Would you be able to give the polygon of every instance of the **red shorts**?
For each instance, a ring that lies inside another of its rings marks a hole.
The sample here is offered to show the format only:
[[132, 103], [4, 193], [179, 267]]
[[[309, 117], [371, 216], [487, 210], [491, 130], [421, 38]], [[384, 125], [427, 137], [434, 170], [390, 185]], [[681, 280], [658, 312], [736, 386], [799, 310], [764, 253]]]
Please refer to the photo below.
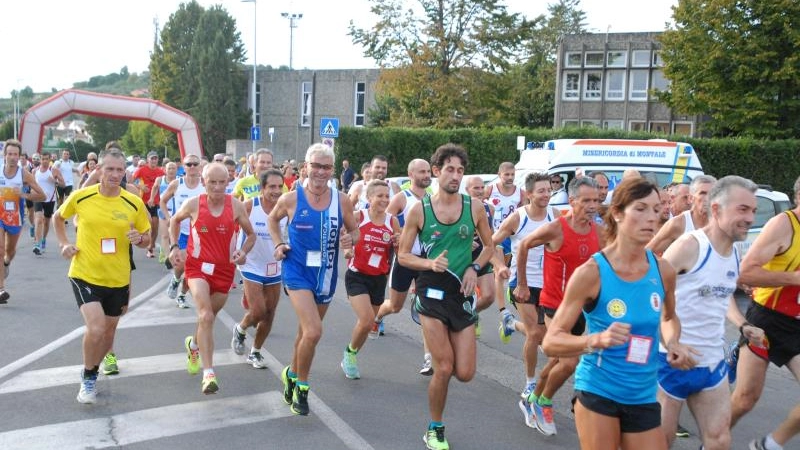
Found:
[[233, 282], [235, 271], [235, 265], [229, 262], [212, 264], [206, 263], [205, 268], [203, 262], [196, 258], [190, 256], [186, 258], [185, 267], [185, 275], [186, 279], [203, 279], [208, 283], [210, 290], [210, 294], [219, 293], [228, 293]]

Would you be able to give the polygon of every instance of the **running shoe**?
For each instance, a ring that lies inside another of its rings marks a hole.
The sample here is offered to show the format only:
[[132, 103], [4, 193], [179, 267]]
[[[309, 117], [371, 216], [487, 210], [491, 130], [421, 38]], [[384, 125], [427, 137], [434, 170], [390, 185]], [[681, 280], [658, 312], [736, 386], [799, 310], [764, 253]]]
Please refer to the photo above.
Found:
[[534, 413], [530, 403], [525, 399], [521, 399], [518, 404], [523, 414], [526, 425], [531, 428], [537, 429], [536, 422], [536, 417]]
[[680, 424], [678, 424], [676, 430], [676, 434], [675, 432], [676, 437], [686, 438], [690, 436], [690, 432], [684, 427]]
[[178, 293], [178, 289], [180, 282], [180, 280], [175, 279], [173, 275], [173, 279], [169, 282], [167, 290], [167, 294], [170, 299], [174, 299], [177, 297]]
[[167, 270], [170, 271], [174, 268], [173, 267], [170, 260], [169, 259], [168, 255], [166, 259], [164, 262], [164, 264]]
[[556, 427], [554, 422], [552, 405], [541, 405], [537, 402], [530, 403], [535, 417], [536, 428], [543, 434], [547, 436], [551, 436], [556, 434]]
[[187, 336], [185, 339], [185, 348], [187, 352], [187, 370], [189, 374], [194, 375], [198, 373], [200, 368], [200, 358], [199, 349], [195, 350], [191, 349], [190, 345], [192, 340], [192, 336]]
[[426, 376], [430, 376], [433, 374], [434, 370], [432, 366], [432, 359], [430, 355], [431, 354], [426, 354], [424, 358], [424, 361], [422, 367], [419, 372], [422, 375]]
[[428, 429], [423, 438], [427, 449], [434, 450], [449, 450], [449, 444], [446, 439], [444, 435], [445, 426], [439, 426], [432, 429]]
[[146, 257], [151, 259], [155, 257], [154, 253], [152, 249], [148, 249], [146, 255]]
[[748, 448], [750, 450], [766, 450], [765, 439], [767, 438], [762, 437], [762, 438], [750, 441]]
[[248, 355], [247, 362], [251, 364], [253, 368], [260, 369], [264, 369], [268, 367], [263, 357], [260, 352], [253, 352]]
[[29, 233], [31, 238], [35, 238], [35, 228], [32, 224], [29, 228]]
[[204, 376], [201, 385], [202, 389], [202, 393], [207, 395], [210, 394], [214, 394], [218, 392], [219, 388], [216, 375], [213, 373], [209, 373]]
[[116, 357], [113, 352], [108, 352], [110, 353], [106, 354], [103, 360], [103, 375], [114, 375], [119, 374], [118, 362]]
[[308, 415], [310, 411], [308, 403], [308, 396], [309, 388], [295, 385], [291, 405], [291, 410], [294, 414], [299, 415]]
[[503, 315], [499, 328], [499, 335], [502, 343], [507, 344], [510, 342], [511, 336], [514, 332], [514, 318], [512, 314], [506, 312]]
[[187, 304], [185, 294], [181, 293], [183, 294], [178, 295], [176, 299], [176, 306], [181, 309], [188, 309], [189, 307], [188, 302]]
[[373, 322], [373, 323], [369, 332], [368, 337], [371, 339], [375, 339], [378, 337], [379, 333], [379, 322]]
[[167, 259], [167, 255], [164, 251], [163, 247], [159, 246], [158, 245], [159, 250], [159, 254], [158, 259], [159, 264], [163, 264], [165, 263]]
[[738, 360], [741, 346], [746, 345], [748, 340], [742, 335], [738, 340], [725, 347], [725, 359], [727, 368], [729, 384], [735, 384], [736, 379]]
[[96, 402], [97, 393], [96, 388], [97, 374], [87, 378], [82, 376], [80, 389], [77, 398], [77, 402], [85, 404], [92, 404]]
[[0, 304], [7, 304], [10, 297], [10, 294], [6, 291], [4, 289], [0, 288]]
[[46, 238], [42, 238], [42, 239], [40, 243], [40, 248], [43, 253], [45, 252], [46, 248]]
[[288, 373], [291, 367], [287, 365], [281, 372], [281, 379], [283, 383], [284, 387], [283, 392], [283, 396], [284, 402], [288, 405], [292, 405], [293, 393], [295, 386], [295, 380], [289, 377]]
[[42, 255], [41, 249], [40, 249], [38, 244], [35, 244], [32, 250], [32, 251], [35, 255], [40, 256]]
[[476, 338], [480, 338], [482, 333], [482, 328], [480, 322], [480, 317], [477, 313], [476, 315], [475, 326], [475, 334]]
[[351, 353], [346, 348], [343, 352], [343, 358], [340, 364], [346, 378], [351, 379], [360, 379], [360, 374], [357, 363], [357, 358], [355, 353]]
[[528, 400], [529, 396], [533, 393], [536, 387], [536, 381], [527, 384], [525, 388], [520, 395], [522, 399]]
[[246, 335], [238, 331], [236, 323], [233, 328], [231, 343], [231, 347], [235, 354], [239, 355], [243, 355], [245, 350], [245, 343]]
[[385, 335], [385, 331], [383, 319], [378, 325], [378, 334], [379, 336], [383, 336]]

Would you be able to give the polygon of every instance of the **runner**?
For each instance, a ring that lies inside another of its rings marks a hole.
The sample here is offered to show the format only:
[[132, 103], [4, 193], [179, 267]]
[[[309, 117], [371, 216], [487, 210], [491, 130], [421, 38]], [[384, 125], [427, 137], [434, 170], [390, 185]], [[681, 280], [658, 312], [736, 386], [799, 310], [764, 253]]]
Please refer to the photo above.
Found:
[[355, 215], [359, 230], [358, 239], [352, 250], [347, 251], [343, 254], [348, 261], [348, 269], [345, 276], [345, 285], [351, 306], [356, 315], [357, 320], [351, 334], [351, 339], [343, 353], [343, 358], [340, 364], [345, 376], [350, 379], [360, 379], [360, 373], [357, 363], [357, 354], [362, 348], [371, 329], [380, 306], [384, 302], [390, 259], [399, 238], [400, 228], [398, 219], [385, 212], [390, 200], [388, 183], [382, 180], [371, 180], [367, 186], [366, 191], [367, 200], [370, 206], [367, 210], [356, 211]]
[[[726, 176], [715, 183], [708, 196], [710, 206], [709, 223], [701, 229], [692, 231], [680, 237], [664, 252], [664, 258], [677, 272], [676, 313], [681, 323], [681, 343], [698, 350], [697, 366], [688, 372], [672, 368], [667, 362], [665, 347], [660, 346], [658, 355], [660, 364], [658, 400], [661, 406], [662, 428], [666, 434], [668, 447], [672, 445], [675, 437], [681, 408], [685, 401], [697, 423], [704, 450], [729, 449], [731, 445], [730, 426], [730, 394], [723, 345], [725, 337], [725, 316], [738, 327], [746, 323], [733, 297], [737, 284], [739, 265], [739, 256], [733, 245], [735, 241], [744, 241], [755, 216], [757, 187], [752, 181], [736, 176]], [[763, 341], [763, 331], [755, 327], [744, 327], [744, 334], [752, 341], [759, 342]]]
[[[769, 361], [779, 367], [786, 366], [792, 373], [796, 380], [800, 381], [800, 305], [800, 270], [800, 206], [772, 217], [749, 249], [741, 265], [740, 283], [756, 287], [753, 300], [746, 313], [746, 321], [740, 329], [744, 333], [752, 326], [762, 329], [766, 336], [765, 348], [759, 348], [759, 342], [751, 340], [745, 347], [750, 350], [739, 352], [737, 371], [737, 382], [731, 397], [732, 416], [731, 423], [732, 427], [755, 406], [763, 390]], [[800, 431], [800, 404], [795, 406], [778, 426], [767, 435], [750, 442], [750, 450], [779, 450]], [[794, 205], [800, 204], [800, 177], [794, 183]]]
[[[460, 182], [468, 162], [465, 150], [454, 144], [445, 144], [437, 149], [431, 159], [434, 172], [439, 181], [439, 191], [430, 197], [423, 197], [420, 205], [413, 206], [406, 218], [398, 252], [398, 262], [410, 269], [419, 271], [415, 308], [419, 314], [425, 339], [429, 344], [435, 369], [428, 387], [428, 402], [431, 419], [423, 438], [428, 449], [445, 450], [450, 448], [445, 433], [443, 415], [450, 378], [454, 375], [459, 381], [466, 382], [472, 379], [475, 373], [476, 345], [473, 326], [475, 321], [474, 296], [478, 272], [488, 263], [494, 249], [486, 245], [477, 260], [472, 260], [472, 241], [476, 228], [483, 242], [490, 242], [491, 234], [483, 206], [480, 201], [459, 193]], [[414, 255], [411, 249], [418, 238], [423, 250], [422, 256]]]
[[164, 176], [165, 172], [159, 165], [159, 158], [158, 153], [154, 151], [150, 151], [147, 155], [146, 164], [134, 171], [131, 180], [139, 189], [143, 200], [146, 204], [150, 216], [151, 228], [151, 246], [147, 249], [146, 258], [155, 258], [154, 248], [157, 241], [159, 228], [158, 219], [158, 211], [159, 207], [158, 203], [151, 202], [151, 192], [155, 191], [154, 186], [158, 186], [154, 182], [160, 177]]
[[35, 202], [45, 200], [45, 195], [32, 174], [18, 164], [22, 146], [20, 142], [14, 139], [9, 139], [4, 143], [2, 171], [0, 173], [0, 200], [2, 200], [3, 209], [0, 213], [0, 255], [3, 259], [4, 270], [0, 270], [0, 304], [6, 304], [11, 296], [5, 288], [5, 282], [9, 276], [10, 264], [15, 256], [17, 245], [24, 220], [24, 200], [30, 200]]
[[[54, 215], [53, 224], [59, 243], [61, 255], [66, 259], [71, 260], [68, 274], [78, 306], [86, 326], [83, 342], [83, 366], [81, 386], [76, 400], [81, 403], [95, 403], [97, 395], [96, 384], [100, 362], [111, 348], [119, 319], [126, 312], [129, 299], [131, 272], [130, 244], [146, 249], [149, 245], [149, 221], [145, 206], [139, 197], [121, 188], [120, 183], [125, 173], [125, 157], [118, 149], [108, 149], [102, 157], [102, 165], [99, 184], [80, 189], [70, 196]], [[66, 231], [65, 219], [80, 215], [80, 222], [74, 244], [70, 243]]]
[[[160, 208], [166, 220], [170, 221], [173, 213], [169, 206], [174, 197], [174, 211], [178, 211], [187, 200], [202, 194], [206, 192], [201, 180], [200, 161], [198, 156], [189, 154], [183, 158], [183, 164], [186, 169], [186, 174], [172, 181], [161, 196], [160, 201]], [[167, 294], [170, 299], [175, 299], [177, 307], [184, 309], [189, 307], [186, 301], [185, 295], [188, 290], [187, 282], [181, 282], [184, 272], [183, 262], [187, 259], [185, 253], [188, 244], [190, 229], [190, 220], [183, 220], [180, 225], [180, 233], [177, 240], [172, 240], [169, 247], [169, 255], [176, 248], [183, 253], [181, 257], [176, 259], [181, 264], [175, 265], [173, 258], [169, 257], [173, 272], [173, 277], [167, 287]], [[179, 284], [181, 288], [179, 295], [178, 290]]]
[[[206, 193], [191, 198], [184, 202], [172, 218], [170, 224], [170, 242], [178, 242], [183, 220], [191, 219], [191, 229], [186, 251], [186, 260], [182, 261], [184, 253], [175, 246], [171, 246], [170, 257], [174, 266], [185, 266], [186, 279], [197, 309], [198, 320], [194, 335], [187, 336], [184, 342], [187, 353], [187, 371], [194, 376], [203, 365], [202, 394], [213, 394], [218, 391], [219, 385], [213, 366], [213, 327], [217, 314], [226, 302], [235, 271], [235, 265], [243, 264], [256, 239], [243, 204], [224, 192], [228, 182], [228, 171], [222, 163], [211, 163], [203, 170], [203, 179]], [[232, 251], [236, 223], [246, 237], [240, 248]]]
[[653, 239], [648, 245], [648, 249], [652, 250], [657, 254], [662, 254], [672, 242], [682, 235], [691, 231], [704, 227], [708, 222], [708, 195], [717, 178], [707, 175], [701, 175], [693, 179], [689, 187], [691, 198], [691, 208], [670, 219], [659, 231]]
[[43, 254], [46, 248], [46, 239], [49, 232], [50, 224], [50, 220], [53, 215], [56, 199], [56, 186], [63, 183], [63, 179], [59, 170], [50, 166], [50, 155], [44, 152], [40, 157], [40, 163], [34, 172], [34, 176], [37, 183], [42, 189], [45, 197], [43, 202], [34, 202], [35, 220], [35, 237], [33, 251], [37, 256]]
[[[528, 286], [526, 266], [530, 249], [544, 244], [543, 273], [543, 284], [539, 299], [539, 304], [544, 315], [545, 326], [549, 325], [564, 296], [564, 287], [575, 269], [586, 261], [603, 246], [603, 240], [594, 219], [599, 203], [595, 180], [588, 177], [575, 177], [567, 188], [571, 210], [567, 216], [560, 216], [557, 220], [542, 226], [525, 238], [520, 244], [517, 256], [517, 288], [515, 292], [515, 300], [523, 304], [530, 299], [530, 291], [518, 286]], [[550, 358], [540, 374], [534, 390], [527, 399], [535, 416], [537, 429], [545, 435], [553, 435], [557, 432], [553, 416], [552, 398], [565, 381], [572, 375], [578, 363], [578, 357], [574, 355]], [[584, 320], [580, 317], [571, 332], [576, 336], [583, 334], [585, 326]]]
[[[299, 322], [291, 364], [283, 368], [284, 398], [294, 414], [308, 415], [309, 376], [314, 353], [322, 333], [322, 322], [336, 288], [339, 247], [346, 251], [352, 247], [352, 234], [357, 229], [351, 203], [345, 194], [330, 188], [328, 182], [334, 169], [335, 160], [333, 151], [325, 144], [314, 144], [307, 150], [305, 159], [309, 175], [307, 186], [298, 185], [296, 189], [280, 198], [268, 219], [269, 231], [275, 245], [274, 256], [277, 261], [284, 260], [282, 269], [283, 281]], [[288, 242], [283, 242], [280, 225], [283, 218], [288, 218]]]
[[[693, 366], [689, 348], [679, 343], [681, 328], [674, 310], [675, 271], [668, 264], [661, 261], [644, 247], [653, 237], [659, 211], [658, 187], [643, 178], [630, 178], [622, 181], [615, 189], [610, 208], [610, 218], [605, 229], [609, 245], [576, 270], [567, 283], [564, 300], [549, 325], [543, 344], [545, 353], [559, 357], [576, 358], [583, 353], [576, 375], [575, 421], [581, 448], [585, 450], [666, 450], [666, 444], [660, 426], [659, 406], [655, 399], [658, 362], [654, 345], [661, 337], [669, 350], [668, 361], [672, 367], [687, 369]], [[573, 329], [582, 314], [586, 317], [590, 333], [586, 336], [576, 335]]]
[[[371, 159], [369, 176], [364, 178], [364, 182], [360, 184], [354, 183], [348, 193], [350, 200], [357, 210], [365, 209], [369, 206], [366, 194], [366, 187], [369, 180], [385, 180], [388, 170], [388, 159], [382, 155], [376, 155]], [[393, 196], [401, 190], [397, 183], [393, 182], [388, 182], [390, 197]]]
[[[160, 176], [155, 180], [154, 185], [158, 189], [151, 189], [151, 192], [148, 204], [158, 205], [159, 231], [157, 236], [160, 236], [159, 255], [158, 260], [159, 264], [164, 264], [168, 261], [167, 256], [169, 244], [169, 233], [168, 231], [169, 221], [161, 209], [160, 202], [161, 196], [167, 189], [170, 183], [176, 179], [177, 173], [177, 165], [173, 162], [169, 162], [164, 165], [165, 175]], [[175, 199], [174, 197], [166, 204], [171, 215], [176, 211], [175, 204]], [[167, 267], [168, 271], [172, 268], [171, 263]]]
[[[281, 279], [281, 262], [275, 260], [273, 253], [275, 245], [268, 231], [268, 217], [282, 193], [283, 179], [281, 172], [275, 169], [270, 169], [261, 173], [260, 195], [244, 203], [256, 236], [256, 241], [245, 263], [238, 267], [243, 279], [244, 293], [248, 300], [248, 307], [242, 320], [234, 326], [231, 346], [236, 354], [243, 355], [245, 348], [246, 330], [252, 326], [256, 326], [256, 336], [249, 354], [247, 360], [254, 368], [262, 369], [267, 367], [261, 354], [261, 349], [271, 329], [280, 295]], [[282, 233], [285, 229], [285, 220], [280, 224]], [[238, 239], [240, 249], [244, 239]]]
[[64, 203], [65, 199], [69, 196], [73, 189], [74, 183], [74, 178], [77, 172], [77, 164], [70, 159], [70, 153], [68, 149], [63, 149], [61, 158], [54, 165], [61, 173], [64, 182], [57, 187], [57, 194], [58, 206]]

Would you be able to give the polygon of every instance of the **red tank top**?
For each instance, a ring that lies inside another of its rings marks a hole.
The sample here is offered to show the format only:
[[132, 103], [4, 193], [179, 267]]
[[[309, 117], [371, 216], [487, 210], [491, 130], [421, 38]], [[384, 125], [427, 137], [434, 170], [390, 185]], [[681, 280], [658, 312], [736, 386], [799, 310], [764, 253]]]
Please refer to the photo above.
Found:
[[572, 229], [564, 217], [558, 217], [562, 227], [563, 239], [561, 247], [556, 251], [549, 251], [545, 247], [543, 271], [543, 286], [540, 298], [540, 305], [552, 309], [557, 309], [563, 299], [565, 286], [575, 269], [589, 259], [591, 255], [600, 250], [595, 223], [591, 222], [591, 231], [587, 234], [579, 234]]
[[348, 269], [368, 275], [383, 275], [389, 273], [389, 260], [393, 246], [391, 238], [393, 233], [391, 225], [391, 215], [387, 213], [383, 224], [377, 225], [372, 222], [367, 211], [359, 211], [362, 217], [359, 227], [359, 238], [354, 247], [354, 255], [348, 264]]
[[233, 213], [232, 200], [231, 195], [226, 195], [222, 213], [217, 217], [213, 216], [207, 205], [207, 194], [202, 194], [198, 196], [199, 209], [197, 219], [191, 224], [190, 237], [187, 247], [187, 255], [203, 262], [217, 264], [232, 264], [230, 260], [232, 253], [234, 242], [233, 238], [236, 224]]

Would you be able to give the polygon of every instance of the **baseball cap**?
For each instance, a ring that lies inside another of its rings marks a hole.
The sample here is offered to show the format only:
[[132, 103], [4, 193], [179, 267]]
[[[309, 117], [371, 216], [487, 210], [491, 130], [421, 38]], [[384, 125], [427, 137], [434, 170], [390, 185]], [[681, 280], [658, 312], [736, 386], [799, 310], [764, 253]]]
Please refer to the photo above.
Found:
[[148, 159], [152, 157], [157, 157], [159, 156], [157, 152], [153, 151], [150, 151], [147, 155], [147, 157]]

